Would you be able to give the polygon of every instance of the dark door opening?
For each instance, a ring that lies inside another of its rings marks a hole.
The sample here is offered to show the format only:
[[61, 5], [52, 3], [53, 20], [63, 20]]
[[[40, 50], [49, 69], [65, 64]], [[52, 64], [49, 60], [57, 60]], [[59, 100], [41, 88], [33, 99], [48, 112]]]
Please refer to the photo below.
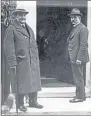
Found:
[[[46, 7], [38, 6], [37, 9], [37, 40], [39, 51], [40, 65], [41, 77], [44, 78], [55, 78], [60, 81], [62, 82], [71, 83], [73, 84], [73, 80], [71, 68], [70, 63], [68, 56], [67, 48], [66, 41], [67, 43], [67, 38], [70, 32], [71, 28], [70, 18], [68, 16], [69, 11], [73, 8], [65, 7]], [[83, 17], [82, 22], [86, 25], [86, 14], [87, 9], [85, 8], [80, 8], [84, 16]]]

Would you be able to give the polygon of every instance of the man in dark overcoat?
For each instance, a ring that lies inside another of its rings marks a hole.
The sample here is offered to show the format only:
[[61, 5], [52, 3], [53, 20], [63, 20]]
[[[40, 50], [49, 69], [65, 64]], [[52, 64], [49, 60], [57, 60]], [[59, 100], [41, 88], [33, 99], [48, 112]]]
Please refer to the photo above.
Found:
[[6, 28], [7, 30], [7, 26], [3, 23], [1, 23], [1, 83], [2, 87], [1, 85], [2, 91], [2, 103], [3, 105], [10, 92], [10, 78], [8, 73], [9, 69], [7, 64], [6, 59], [3, 48], [4, 39]]
[[23, 111], [26, 111], [27, 109], [24, 105], [24, 100], [23, 102], [24, 95], [29, 94], [29, 106], [31, 107], [42, 108], [43, 106], [37, 103], [37, 92], [41, 90], [41, 82], [40, 73], [39, 62], [38, 51], [37, 44], [35, 39], [34, 34], [31, 28], [26, 23], [26, 14], [28, 14], [28, 12], [24, 9], [16, 9], [16, 10], [12, 12], [13, 19], [15, 16], [15, 20], [13, 24], [9, 26], [7, 30], [6, 31], [5, 39], [4, 44], [5, 53], [7, 57], [7, 61], [10, 68], [11, 68], [11, 72], [12, 92], [15, 93], [16, 91], [16, 87], [14, 82], [17, 82], [18, 100], [18, 108]]
[[89, 61], [88, 46], [88, 31], [87, 27], [83, 24], [81, 22], [81, 18], [82, 14], [79, 9], [75, 8], [74, 8], [69, 15], [71, 19], [71, 22], [73, 26], [72, 30], [68, 38], [68, 47], [69, 55], [71, 63], [71, 64], [73, 75], [74, 82], [76, 86], [76, 97], [75, 95], [74, 99], [70, 100], [71, 103], [78, 102], [82, 102], [86, 100], [85, 89], [83, 74], [83, 68], [85, 64]]

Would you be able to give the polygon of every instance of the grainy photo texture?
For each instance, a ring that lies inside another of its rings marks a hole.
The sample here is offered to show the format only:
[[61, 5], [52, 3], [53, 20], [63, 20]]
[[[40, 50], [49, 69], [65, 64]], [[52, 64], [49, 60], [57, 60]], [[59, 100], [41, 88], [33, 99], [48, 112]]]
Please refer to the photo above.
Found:
[[18, 1], [2, 0], [1, 3], [1, 115], [20, 116], [18, 115], [34, 116], [32, 115], [48, 116], [55, 115], [53, 116], [64, 115], [78, 115], [91, 116], [91, 106], [88, 104], [91, 104], [91, 1], [82, 0], [78, 1], [70, 0], [53, 0], [47, 1], [42, 0], [36, 1]]

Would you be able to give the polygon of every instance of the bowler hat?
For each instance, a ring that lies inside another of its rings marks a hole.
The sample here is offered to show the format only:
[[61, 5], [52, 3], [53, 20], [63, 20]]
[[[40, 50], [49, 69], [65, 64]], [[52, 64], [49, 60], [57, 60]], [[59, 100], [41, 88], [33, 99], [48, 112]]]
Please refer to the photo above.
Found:
[[68, 16], [75, 15], [83, 16], [79, 9], [78, 8], [74, 8], [74, 10], [73, 8], [70, 14], [68, 14]]
[[30, 13], [24, 9], [17, 9], [13, 11], [12, 14], [22, 13], [26, 14]]

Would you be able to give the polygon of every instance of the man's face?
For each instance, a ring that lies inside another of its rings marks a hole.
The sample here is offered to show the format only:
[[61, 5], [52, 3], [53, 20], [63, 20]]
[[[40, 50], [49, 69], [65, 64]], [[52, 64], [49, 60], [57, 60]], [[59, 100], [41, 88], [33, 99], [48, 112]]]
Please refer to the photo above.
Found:
[[74, 25], [79, 24], [81, 20], [81, 16], [76, 15], [72, 15], [70, 16], [71, 20], [71, 23]]
[[25, 24], [26, 20], [26, 14], [24, 13], [17, 13], [15, 18], [16, 18], [17, 21], [22, 24]]

